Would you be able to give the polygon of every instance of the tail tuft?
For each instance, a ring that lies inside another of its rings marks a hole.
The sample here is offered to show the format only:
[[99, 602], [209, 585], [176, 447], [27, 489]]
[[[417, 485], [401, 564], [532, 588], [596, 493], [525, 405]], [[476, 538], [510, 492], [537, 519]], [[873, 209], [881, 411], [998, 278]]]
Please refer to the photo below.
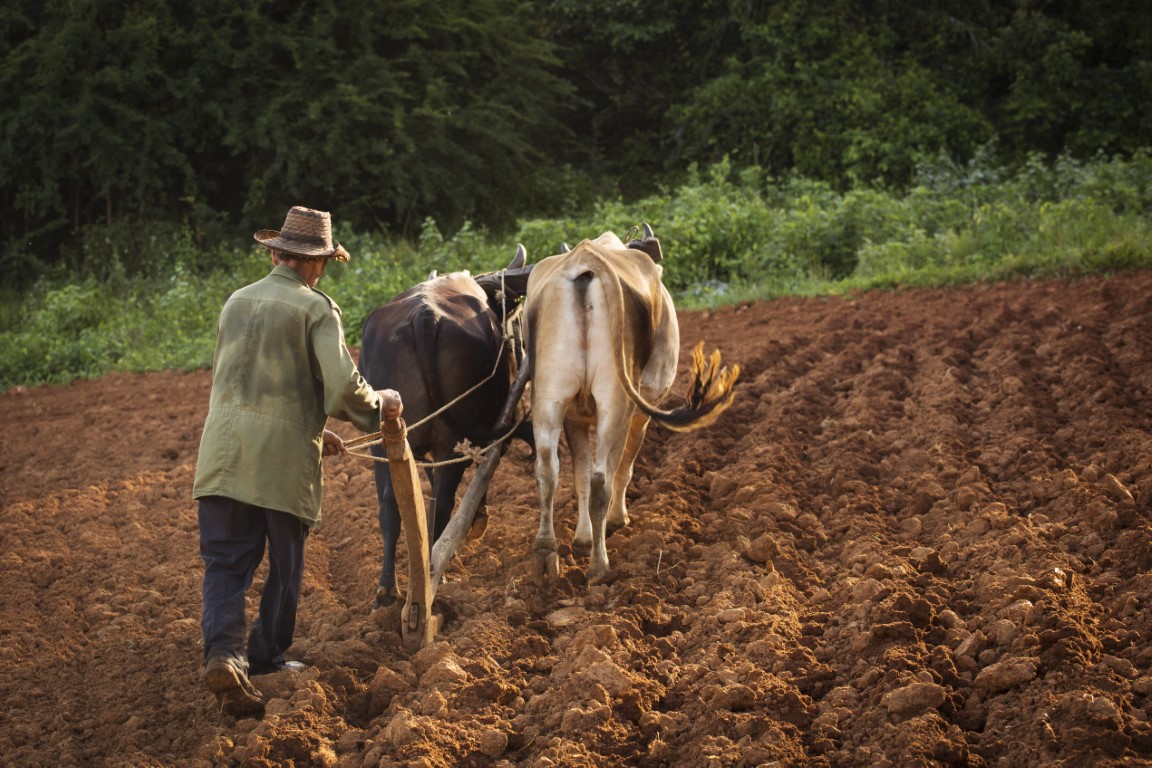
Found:
[[729, 406], [734, 396], [734, 386], [741, 369], [738, 364], [730, 368], [721, 366], [721, 356], [719, 350], [714, 350], [706, 363], [703, 351], [703, 342], [699, 342], [694, 348], [691, 380], [686, 398], [688, 411], [711, 411], [716, 409], [723, 410]]
[[741, 370], [738, 364], [731, 367], [722, 366], [720, 353], [717, 349], [705, 360], [702, 341], [694, 347], [691, 379], [684, 405], [670, 411], [660, 412], [644, 409], [664, 426], [675, 431], [688, 431], [711, 425], [732, 404], [735, 394], [735, 386]]

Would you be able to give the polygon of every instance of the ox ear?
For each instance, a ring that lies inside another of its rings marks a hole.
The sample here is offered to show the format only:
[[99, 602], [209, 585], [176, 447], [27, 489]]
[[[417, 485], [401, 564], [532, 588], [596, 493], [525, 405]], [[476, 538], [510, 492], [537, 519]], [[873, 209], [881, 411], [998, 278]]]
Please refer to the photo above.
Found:
[[654, 263], [659, 263], [662, 259], [662, 252], [659, 240], [655, 237], [652, 229], [647, 223], [643, 223], [643, 228], [644, 236], [642, 240], [632, 240], [625, 247], [641, 251], [649, 255]]
[[527, 257], [525, 245], [524, 247], [523, 244], [518, 244], [515, 254], [512, 260], [508, 265], [506, 269], [517, 269], [521, 268], [525, 265]]

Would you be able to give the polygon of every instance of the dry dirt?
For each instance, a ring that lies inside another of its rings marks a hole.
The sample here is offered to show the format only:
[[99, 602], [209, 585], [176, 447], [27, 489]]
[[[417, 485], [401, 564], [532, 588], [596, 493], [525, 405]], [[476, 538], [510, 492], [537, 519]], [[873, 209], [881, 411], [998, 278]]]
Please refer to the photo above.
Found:
[[[525, 447], [512, 448], [497, 471], [490, 495], [492, 518], [484, 539], [461, 547], [440, 594], [447, 624], [435, 644], [412, 656], [402, 650], [395, 611], [371, 611], [379, 547], [371, 466], [355, 456], [328, 460], [324, 524], [311, 536], [295, 656], [312, 667], [255, 679], [271, 700], [264, 719], [237, 721], [220, 713], [200, 680], [200, 564], [191, 480], [209, 391], [209, 372], [132, 375], [0, 394], [0, 701], [0, 763], [21, 766], [1012, 766], [1149, 766], [1152, 758], [1152, 272], [1101, 279], [1015, 283], [776, 301], [681, 316], [685, 353], [699, 338], [745, 366], [736, 402], [716, 426], [689, 434], [650, 431], [631, 490], [632, 525], [608, 540], [613, 572], [604, 585], [586, 585], [583, 558], [562, 545], [562, 579], [549, 587], [532, 581], [536, 494]], [[565, 476], [557, 532], [570, 540], [574, 502]]]

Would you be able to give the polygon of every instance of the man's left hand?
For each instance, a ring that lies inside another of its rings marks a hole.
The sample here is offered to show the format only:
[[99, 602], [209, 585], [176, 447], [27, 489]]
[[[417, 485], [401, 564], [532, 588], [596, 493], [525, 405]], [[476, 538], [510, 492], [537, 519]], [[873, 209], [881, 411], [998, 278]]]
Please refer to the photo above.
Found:
[[335, 433], [326, 429], [323, 432], [323, 455], [328, 456], [343, 454], [347, 454], [347, 450], [342, 439]]

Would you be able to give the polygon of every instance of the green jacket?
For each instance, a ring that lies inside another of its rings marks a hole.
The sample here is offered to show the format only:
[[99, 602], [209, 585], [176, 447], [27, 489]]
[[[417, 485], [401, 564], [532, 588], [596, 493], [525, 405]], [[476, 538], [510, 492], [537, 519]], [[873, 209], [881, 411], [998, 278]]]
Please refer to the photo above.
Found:
[[209, 409], [201, 439], [193, 491], [194, 498], [217, 495], [295, 515], [311, 526], [319, 522], [322, 491], [322, 433], [328, 417], [349, 421], [363, 431], [371, 433], [380, 429], [380, 398], [360, 374], [346, 347], [339, 307], [325, 294], [310, 288], [294, 270], [281, 263], [264, 278], [231, 294], [219, 317]]

